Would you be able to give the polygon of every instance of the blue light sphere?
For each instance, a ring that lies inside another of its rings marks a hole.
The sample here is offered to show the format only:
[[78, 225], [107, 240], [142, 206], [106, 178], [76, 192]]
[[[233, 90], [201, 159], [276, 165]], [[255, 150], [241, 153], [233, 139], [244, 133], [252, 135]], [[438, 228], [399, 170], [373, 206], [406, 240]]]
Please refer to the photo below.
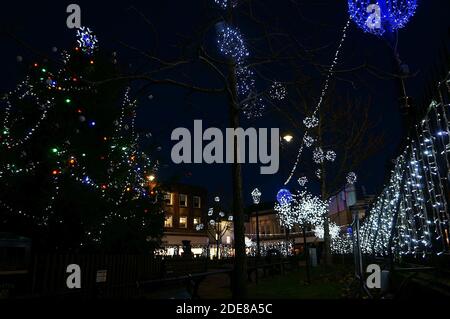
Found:
[[292, 195], [290, 191], [286, 189], [281, 189], [277, 194], [277, 201], [278, 201], [280, 205], [285, 205], [289, 204], [292, 200], [293, 199]]
[[362, 29], [366, 32], [381, 36], [386, 32], [392, 32], [405, 27], [408, 22], [415, 14], [418, 4], [417, 5], [418, 0], [348, 0], [348, 8], [351, 19]]

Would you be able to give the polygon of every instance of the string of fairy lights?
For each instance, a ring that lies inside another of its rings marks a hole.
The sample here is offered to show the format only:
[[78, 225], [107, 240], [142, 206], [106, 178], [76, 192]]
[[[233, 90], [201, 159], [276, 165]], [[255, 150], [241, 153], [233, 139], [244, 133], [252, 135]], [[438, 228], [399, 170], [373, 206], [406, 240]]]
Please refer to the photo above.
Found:
[[449, 216], [447, 198], [449, 164], [448, 155], [450, 149], [448, 111], [450, 105], [441, 100], [440, 102], [433, 101], [422, 121], [416, 125], [413, 136], [410, 137], [409, 143], [402, 154], [398, 157], [389, 182], [370, 210], [367, 219], [361, 228], [361, 247], [364, 253], [385, 256], [392, 253], [397, 257], [409, 256], [425, 258], [431, 254], [441, 255], [449, 252], [450, 243], [449, 232]]
[[[305, 146], [310, 147], [314, 144], [315, 140], [308, 132], [308, 130], [318, 126], [319, 124], [319, 120], [316, 115], [319, 111], [328, 92], [329, 85], [339, 60], [343, 46], [347, 37], [348, 29], [350, 25], [351, 19], [349, 18], [346, 23], [342, 31], [342, 35], [335, 53], [334, 58], [328, 70], [318, 103], [314, 109], [313, 113], [309, 116], [304, 118], [303, 124], [305, 125], [306, 129], [303, 137], [293, 166], [284, 184], [285, 185], [289, 184], [295, 173], [300, 162], [301, 156], [303, 152]], [[321, 174], [316, 172], [316, 176], [320, 179]], [[316, 161], [317, 158], [313, 159]], [[335, 157], [333, 157], [334, 162]]]
[[[441, 255], [450, 251], [450, 228], [447, 198], [448, 191], [450, 139], [449, 105], [442, 100], [431, 103], [426, 116], [416, 127], [403, 153], [396, 159], [389, 182], [372, 206], [360, 230], [361, 246], [363, 253], [384, 256], [393, 253], [397, 256], [411, 255], [424, 258], [431, 254]], [[132, 213], [122, 215], [119, 208], [128, 196], [135, 199], [150, 197], [148, 185], [157, 167], [148, 156], [138, 149], [139, 139], [135, 125], [137, 102], [130, 99], [130, 88], [124, 93], [119, 120], [115, 121], [113, 136], [104, 136], [104, 143], [110, 143], [109, 153], [104, 158], [109, 159], [107, 180], [99, 181], [89, 176], [84, 158], [89, 154], [76, 154], [71, 151], [70, 140], [63, 144], [51, 148], [50, 153], [54, 155], [54, 167], [49, 173], [53, 187], [41, 217], [13, 207], [1, 199], [0, 206], [7, 212], [35, 220], [39, 225], [48, 225], [50, 219], [63, 224], [62, 218], [55, 216], [54, 205], [61, 191], [62, 177], [69, 177], [74, 181], [93, 188], [103, 197], [113, 201], [117, 209], [111, 210], [97, 228], [86, 231], [86, 239], [99, 243], [105, 223], [114, 218], [125, 220], [137, 217]], [[377, 29], [368, 20], [368, 7], [374, 2], [367, 0], [348, 0], [350, 16], [342, 30], [341, 37], [332, 62], [327, 71], [318, 102], [311, 114], [304, 119], [303, 123], [306, 128], [292, 168], [284, 184], [289, 184], [299, 165], [304, 148], [311, 148], [318, 140], [309, 132], [320, 124], [317, 115], [327, 95], [331, 81], [342, 53], [351, 21], [367, 32], [380, 36], [404, 27], [415, 13], [417, 6], [417, 0], [377, 1], [383, 22]], [[14, 150], [30, 142], [44, 124], [56, 104], [55, 99], [39, 97], [30, 78], [27, 78], [1, 100], [5, 104], [2, 125], [0, 145], [7, 150]], [[250, 53], [243, 34], [237, 27], [222, 22], [217, 25], [217, 41], [219, 52], [236, 63], [237, 91], [243, 112], [248, 117], [258, 117], [262, 115], [265, 105], [262, 95], [257, 93], [255, 72], [244, 64]], [[324, 218], [328, 211], [328, 202], [305, 191], [292, 195], [286, 190], [280, 190], [276, 210], [284, 227], [291, 229], [308, 225], [319, 239], [324, 237]], [[69, 94], [83, 90], [91, 90], [92, 86], [80, 84], [82, 76], [66, 76], [62, 67], [54, 73], [35, 62], [34, 67], [39, 68], [41, 73], [40, 82], [49, 90], [64, 92], [67, 96], [64, 102], [70, 106], [74, 103]], [[40, 112], [33, 124], [19, 136], [15, 136], [13, 128], [17, 121], [13, 116], [13, 100], [20, 101], [30, 99]], [[352, 235], [348, 232], [342, 234], [339, 226], [329, 220], [329, 230], [333, 253], [349, 253], [352, 249]], [[77, 32], [79, 50], [91, 58], [89, 64], [95, 64], [93, 57], [98, 45], [97, 36], [88, 28], [79, 28]], [[32, 161], [20, 167], [14, 163], [7, 163], [0, 168], [0, 179], [10, 175], [33, 173], [41, 163]], [[317, 146], [312, 150], [314, 163], [335, 162], [337, 154], [333, 151]], [[268, 90], [272, 100], [281, 101], [287, 97], [287, 89], [282, 83], [275, 81]], [[292, 242], [279, 241], [267, 244], [266, 250], [275, 249], [284, 250], [286, 254], [292, 251]], [[216, 4], [224, 10], [237, 7], [239, 0], [215, 0]], [[97, 124], [95, 119], [87, 118], [81, 108], [78, 112], [79, 121], [93, 128]], [[347, 174], [347, 183], [354, 184], [358, 178], [353, 171]], [[61, 58], [64, 63], [68, 63], [72, 55], [64, 50]], [[119, 182], [116, 173], [122, 170], [127, 172], [125, 178]], [[308, 183], [307, 177], [301, 176], [297, 183], [303, 187]], [[319, 179], [323, 173], [320, 168], [314, 172]], [[142, 219], [142, 227], [146, 225]]]
[[[432, 143], [432, 138], [428, 137], [420, 146], [427, 148], [421, 152], [415, 148], [411, 148], [413, 158], [410, 159], [409, 180], [405, 187], [409, 194], [402, 194], [403, 202], [399, 196], [404, 172], [404, 155], [398, 159], [390, 183], [374, 206], [369, 219], [363, 227], [363, 251], [367, 252], [388, 253], [391, 228], [389, 226], [398, 204], [402, 207], [410, 205], [399, 213], [399, 219], [403, 221], [407, 220], [409, 227], [399, 222], [399, 229], [408, 231], [407, 238], [411, 238], [409, 232], [417, 234], [417, 231], [421, 231], [420, 238], [409, 239], [416, 243], [420, 242], [424, 247], [429, 247], [431, 243], [430, 225], [435, 224], [439, 225], [436, 238], [443, 242], [442, 231], [443, 222], [439, 218], [446, 213], [446, 202], [441, 201], [444, 197], [442, 182], [436, 162], [436, 152], [432, 144], [429, 148], [426, 143]], [[349, 18], [344, 28], [333, 62], [330, 67], [317, 105], [312, 114], [304, 119], [303, 123], [306, 129], [292, 169], [284, 184], [288, 184], [294, 175], [300, 162], [301, 156], [305, 147], [312, 147], [316, 141], [307, 131], [319, 125], [319, 120], [316, 115], [320, 108], [328, 91], [329, 83], [339, 60], [340, 53], [346, 38], [349, 25], [352, 20], [364, 31], [380, 36], [386, 32], [392, 32], [404, 27], [415, 13], [417, 6], [417, 0], [378, 1], [374, 4], [371, 0], [348, 0]], [[353, 248], [352, 237], [348, 231], [340, 235], [335, 226], [330, 223], [330, 234], [332, 238], [332, 252], [337, 253], [351, 253]], [[336, 160], [336, 154], [331, 150], [326, 152], [319, 146], [313, 150], [313, 161], [317, 164], [321, 164], [326, 160], [332, 161]], [[282, 208], [285, 204], [281, 202], [275, 206], [287, 226], [292, 226], [295, 220], [289, 208]], [[427, 204], [424, 198], [425, 194], [420, 181], [423, 177], [425, 175], [425, 180], [432, 204], [433, 221], [428, 218]], [[349, 172], [346, 179], [348, 184], [354, 184], [358, 178], [354, 172]], [[412, 219], [409, 214], [413, 197], [415, 205], [420, 210]], [[424, 161], [429, 166], [425, 166], [426, 174], [418, 175], [419, 165], [419, 160], [422, 165]], [[299, 186], [304, 187], [307, 182], [307, 178], [303, 176], [298, 179]], [[438, 134], [441, 141], [447, 136], [446, 130], [440, 130]], [[317, 178], [321, 179], [322, 171], [319, 167], [315, 173]], [[437, 176], [439, 184], [439, 192], [436, 193], [435, 176]], [[422, 226], [418, 229], [410, 229], [417, 221]], [[323, 231], [318, 224], [316, 236], [320, 236]], [[279, 195], [286, 198], [285, 194], [288, 190], [280, 190]], [[447, 247], [448, 245], [448, 231], [447, 233]], [[445, 111], [442, 116], [446, 118]], [[429, 131], [424, 130], [424, 135]], [[429, 123], [425, 119], [423, 123]], [[437, 114], [438, 119], [441, 114]], [[446, 162], [448, 168], [448, 158]], [[412, 245], [407, 240], [407, 244]], [[419, 248], [416, 244], [415, 249]]]
[[[294, 248], [293, 240], [280, 240], [276, 241], [264, 242], [260, 243], [260, 247], [259, 252], [261, 256], [266, 256], [275, 250], [284, 256], [289, 256], [293, 255], [293, 246]], [[256, 242], [252, 242], [250, 246], [247, 247], [247, 255], [250, 256], [255, 257], [258, 251]]]

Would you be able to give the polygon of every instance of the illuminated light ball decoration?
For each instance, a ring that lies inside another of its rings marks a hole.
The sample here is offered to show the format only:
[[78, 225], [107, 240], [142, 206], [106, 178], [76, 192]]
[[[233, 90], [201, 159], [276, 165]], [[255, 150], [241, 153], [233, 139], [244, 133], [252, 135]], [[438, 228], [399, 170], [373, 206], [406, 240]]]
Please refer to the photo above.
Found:
[[249, 97], [249, 98], [244, 100], [242, 103], [241, 107], [245, 116], [249, 119], [262, 117], [263, 114], [266, 106], [263, 98], [254, 93], [252, 93]]
[[236, 76], [238, 80], [237, 83], [237, 89], [239, 96], [243, 97], [247, 97], [253, 93], [255, 89], [255, 83], [254, 72], [248, 68], [243, 66], [239, 66], [236, 70]]
[[227, 57], [235, 60], [238, 64], [242, 62], [245, 58], [249, 56], [249, 52], [247, 48], [242, 34], [240, 30], [223, 22], [221, 22], [216, 25], [218, 32], [218, 40], [217, 40], [220, 52]]
[[280, 205], [286, 205], [290, 204], [293, 198], [293, 197], [290, 191], [286, 189], [281, 189], [277, 194], [277, 200]]
[[287, 94], [287, 90], [286, 87], [282, 84], [278, 82], [274, 82], [270, 88], [269, 93], [270, 96], [273, 100], [282, 101], [286, 98]]
[[313, 154], [313, 159], [316, 164], [318, 164], [323, 163], [324, 159], [324, 153], [322, 149], [323, 148], [318, 147], [314, 149]]
[[98, 42], [97, 38], [93, 32], [87, 27], [79, 27], [81, 28], [77, 29], [78, 44], [82, 51], [88, 55], [92, 55], [94, 52], [98, 47]]
[[348, 184], [355, 184], [357, 180], [357, 176], [356, 173], [352, 172], [349, 172], [347, 175], [346, 179]]
[[348, 0], [348, 10], [351, 18], [360, 28], [366, 32], [380, 36], [387, 32], [392, 32], [405, 27], [409, 21], [414, 15], [418, 6], [417, 0], [380, 0], [376, 1], [372, 0]]
[[307, 184], [308, 180], [307, 177], [303, 176], [299, 178], [298, 181], [299, 185], [302, 187], [303, 187]]
[[230, 5], [233, 9], [234, 8], [238, 5], [238, 0], [214, 0], [215, 3], [222, 9], [227, 9]]
[[309, 129], [313, 128], [317, 126], [318, 126], [319, 122], [318, 118], [314, 116], [310, 117], [306, 117], [303, 121], [304, 125]]
[[329, 162], [334, 162], [336, 158], [336, 153], [334, 151], [331, 150], [327, 151], [327, 152], [325, 156], [326, 160], [331, 161]]
[[303, 139], [304, 145], [309, 148], [310, 147], [315, 143], [315, 139], [311, 136], [307, 134], [306, 133]]

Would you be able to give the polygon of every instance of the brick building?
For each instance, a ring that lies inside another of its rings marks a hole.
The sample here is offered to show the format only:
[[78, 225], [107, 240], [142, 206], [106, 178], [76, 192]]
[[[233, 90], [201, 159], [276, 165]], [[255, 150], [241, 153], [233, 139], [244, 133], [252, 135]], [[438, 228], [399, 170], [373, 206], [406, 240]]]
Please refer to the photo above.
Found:
[[194, 255], [201, 255], [208, 242], [208, 236], [205, 229], [199, 231], [195, 228], [199, 224], [205, 223], [207, 211], [207, 193], [206, 189], [197, 186], [181, 184], [172, 184], [163, 187], [165, 191], [164, 198], [164, 204], [163, 206], [165, 213], [164, 235], [162, 239], [162, 245], [165, 250], [165, 254], [170, 255], [181, 255], [182, 251], [182, 241], [189, 240], [191, 244]]

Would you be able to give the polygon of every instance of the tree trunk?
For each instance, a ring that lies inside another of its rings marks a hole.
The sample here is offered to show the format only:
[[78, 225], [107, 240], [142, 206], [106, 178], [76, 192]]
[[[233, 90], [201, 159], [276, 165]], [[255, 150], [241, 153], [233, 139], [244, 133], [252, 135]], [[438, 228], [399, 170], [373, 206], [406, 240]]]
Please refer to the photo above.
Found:
[[306, 263], [305, 262], [306, 268], [306, 280], [307, 284], [310, 284], [311, 282], [310, 269], [310, 262], [309, 251], [307, 243], [306, 230], [306, 225], [304, 224], [302, 225], [303, 233], [304, 251], [305, 255], [305, 259]]
[[[332, 265], [331, 244], [330, 232], [329, 228], [329, 224], [328, 209], [323, 218], [324, 240], [323, 258], [322, 258], [324, 265]], [[325, 201], [328, 196], [327, 192], [326, 181], [327, 175], [326, 166], [324, 162], [322, 162], [321, 169], [321, 199]], [[322, 147], [322, 122], [323, 124], [322, 117], [322, 112], [320, 112], [319, 126], [318, 137], [320, 147]]]
[[[233, 299], [241, 299], [247, 297], [247, 287], [246, 274], [247, 270], [245, 244], [245, 234], [243, 197], [242, 174], [242, 169], [241, 164], [237, 162], [238, 147], [236, 138], [233, 143], [234, 145], [234, 162], [232, 166], [233, 207], [234, 232], [235, 250], [235, 259], [233, 279], [233, 287], [232, 291], [233, 295]], [[230, 62], [228, 66], [228, 86], [230, 91], [229, 102], [229, 107], [230, 123], [232, 128], [238, 128], [240, 121], [239, 122], [240, 113], [238, 103], [236, 72], [236, 66], [234, 62]]]

